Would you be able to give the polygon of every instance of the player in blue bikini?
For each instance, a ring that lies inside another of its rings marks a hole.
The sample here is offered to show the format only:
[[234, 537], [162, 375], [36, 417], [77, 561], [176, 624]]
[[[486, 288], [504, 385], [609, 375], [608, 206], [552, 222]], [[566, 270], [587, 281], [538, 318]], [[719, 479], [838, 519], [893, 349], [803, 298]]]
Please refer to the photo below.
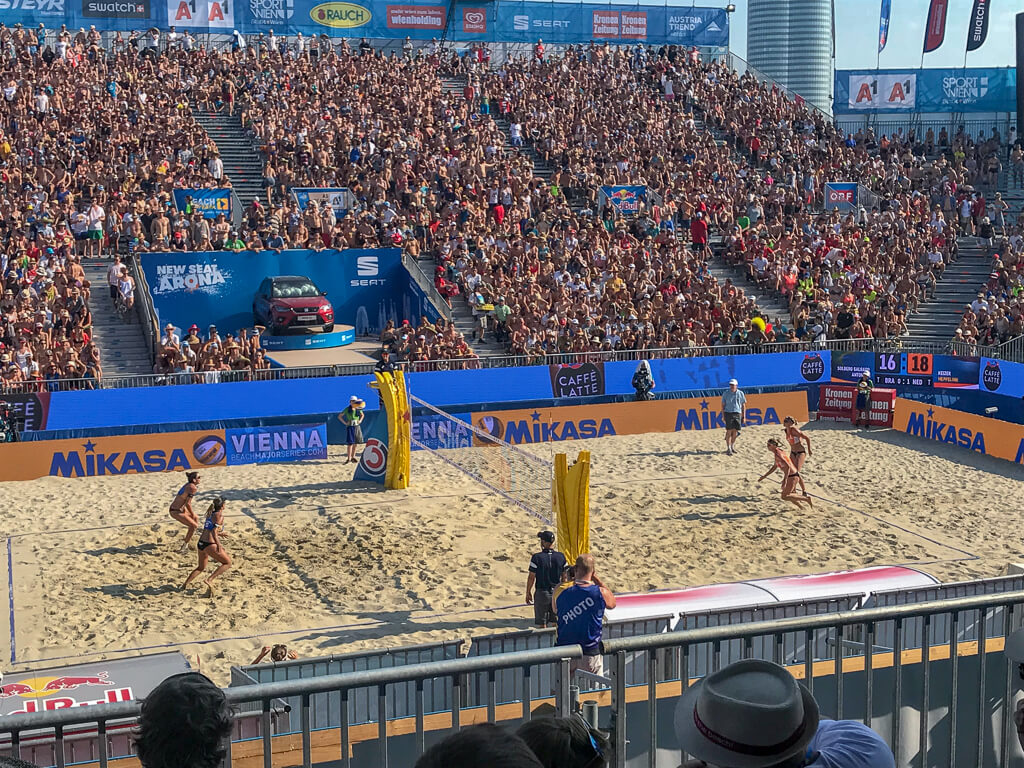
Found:
[[197, 546], [198, 554], [198, 565], [188, 576], [181, 588], [183, 592], [192, 581], [204, 572], [210, 557], [220, 564], [205, 582], [211, 597], [214, 593], [213, 580], [230, 568], [232, 561], [222, 544], [220, 538], [222, 534], [223, 526], [225, 501], [221, 498], [215, 498], [207, 511]]

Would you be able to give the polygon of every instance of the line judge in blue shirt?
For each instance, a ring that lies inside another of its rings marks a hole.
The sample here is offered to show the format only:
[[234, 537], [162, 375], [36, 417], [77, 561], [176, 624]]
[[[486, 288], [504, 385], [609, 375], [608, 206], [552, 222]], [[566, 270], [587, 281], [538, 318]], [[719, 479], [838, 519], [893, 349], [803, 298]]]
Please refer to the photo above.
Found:
[[600, 646], [602, 634], [604, 611], [616, 608], [616, 598], [595, 573], [595, 560], [592, 554], [586, 553], [578, 556], [573, 570], [574, 582], [555, 591], [552, 603], [557, 619], [557, 636], [556, 645], [580, 645], [583, 649], [583, 659], [572, 659], [570, 665], [570, 674], [579, 669], [598, 675], [603, 675], [603, 659]]
[[744, 393], [738, 387], [738, 381], [734, 378], [729, 380], [729, 389], [722, 395], [722, 413], [726, 430], [726, 455], [731, 455], [736, 452], [734, 446], [745, 418], [745, 408], [746, 398]]

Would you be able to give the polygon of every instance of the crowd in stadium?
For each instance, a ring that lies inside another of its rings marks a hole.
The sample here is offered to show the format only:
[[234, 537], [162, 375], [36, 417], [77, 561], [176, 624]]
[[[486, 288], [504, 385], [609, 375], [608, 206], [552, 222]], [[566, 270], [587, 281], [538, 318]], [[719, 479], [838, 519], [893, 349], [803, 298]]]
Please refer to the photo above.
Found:
[[[533, 55], [491, 69], [481, 48], [462, 57], [431, 49], [386, 56], [343, 41], [329, 50], [298, 40], [218, 51], [199, 48], [189, 36], [136, 37], [103, 49], [98, 32], [49, 31], [42, 45], [33, 31], [0, 28], [5, 107], [0, 138], [0, 180], [3, 184], [4, 353], [12, 356], [26, 335], [43, 378], [99, 376], [98, 355], [91, 344], [85, 280], [73, 255], [108, 256], [124, 241], [137, 250], [261, 249], [398, 246], [432, 266], [437, 290], [450, 301], [464, 296], [480, 319], [477, 334], [495, 337], [514, 353], [538, 357], [557, 352], [762, 343], [767, 341], [898, 337], [957, 254], [957, 235], [995, 233], [1001, 257], [983, 297], [988, 307], [966, 314], [958, 336], [985, 342], [1011, 337], [1021, 324], [1021, 221], [1007, 221], [1007, 203], [981, 193], [999, 171], [1001, 139], [926, 134], [921, 141], [839, 133], [833, 123], [772, 87], [687, 51], [590, 45], [550, 56], [539, 44]], [[242, 226], [173, 209], [172, 189], [231, 186], [215, 145], [192, 116], [191, 105], [237, 112], [264, 154], [266, 199], [248, 205]], [[422, 327], [395, 352], [400, 360], [472, 358], [469, 342], [449, 327], [449, 339]], [[788, 314], [762, 318], [741, 279], [720, 283], [709, 271], [712, 245], [752, 284], [786, 299]], [[820, 212], [825, 181], [859, 179], [877, 196], [877, 204], [846, 214]], [[349, 187], [357, 208], [341, 219], [325, 206], [300, 210], [287, 192], [292, 185]], [[597, 191], [604, 184], [645, 185], [648, 195], [637, 216], [621, 216]], [[439, 73], [466, 77], [464, 90], [444, 90]], [[180, 360], [169, 366], [223, 367], [225, 359]], [[35, 374], [11, 361], [5, 381]], [[78, 359], [56, 355], [67, 338]], [[534, 152], [551, 175], [534, 168]]]

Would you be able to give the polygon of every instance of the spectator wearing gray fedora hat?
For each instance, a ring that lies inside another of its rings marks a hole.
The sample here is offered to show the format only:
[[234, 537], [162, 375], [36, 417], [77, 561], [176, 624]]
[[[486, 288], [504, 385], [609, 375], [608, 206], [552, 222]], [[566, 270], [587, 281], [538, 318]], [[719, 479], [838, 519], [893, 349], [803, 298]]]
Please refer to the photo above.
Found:
[[790, 673], [782, 667], [767, 661], [748, 659], [733, 663], [709, 675], [683, 693], [675, 710], [675, 728], [681, 749], [702, 761], [718, 768], [786, 768], [804, 765], [808, 745], [816, 732], [819, 720], [819, 708], [810, 692], [796, 681]]
[[709, 676], [688, 690], [679, 701], [675, 715], [676, 732], [682, 748], [699, 759], [686, 764], [685, 768], [706, 765], [725, 768], [895, 768], [895, 760], [884, 740], [865, 725], [857, 721], [820, 719], [817, 704], [808, 690], [796, 681], [786, 669], [767, 661], [750, 659], [734, 663]]

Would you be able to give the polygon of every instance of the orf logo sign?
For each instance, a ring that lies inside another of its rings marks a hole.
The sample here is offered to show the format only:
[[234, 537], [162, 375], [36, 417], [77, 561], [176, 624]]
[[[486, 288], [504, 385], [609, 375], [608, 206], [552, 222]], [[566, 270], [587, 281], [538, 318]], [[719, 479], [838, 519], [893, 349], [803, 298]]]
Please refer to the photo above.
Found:
[[482, 34], [487, 32], [487, 15], [485, 9], [477, 8], [463, 8], [463, 32], [469, 34]]
[[838, 183], [829, 183], [825, 185], [825, 205], [826, 209], [830, 209], [849, 210], [855, 208], [857, 204], [857, 183]]

